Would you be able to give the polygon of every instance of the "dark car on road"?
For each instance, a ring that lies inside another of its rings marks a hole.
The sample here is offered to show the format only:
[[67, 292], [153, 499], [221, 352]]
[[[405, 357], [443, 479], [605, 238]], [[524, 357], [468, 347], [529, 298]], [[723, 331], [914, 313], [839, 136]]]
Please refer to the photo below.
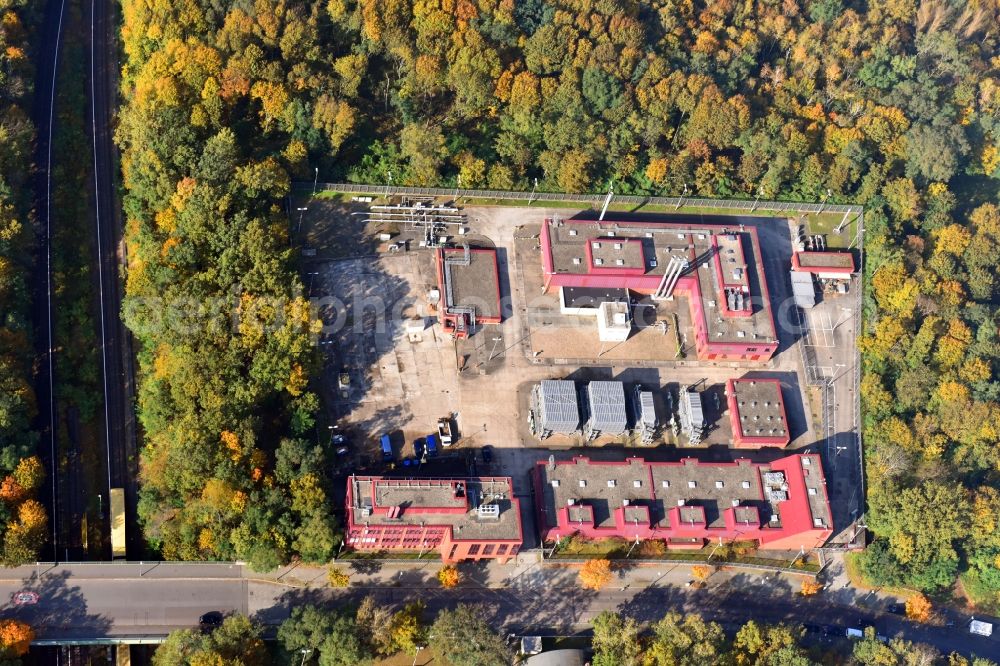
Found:
[[203, 633], [208, 633], [219, 627], [223, 624], [224, 618], [223, 614], [218, 611], [211, 611], [204, 614], [199, 617], [199, 627]]
[[484, 445], [481, 450], [481, 455], [483, 463], [488, 464], [492, 463], [493, 457], [493, 447], [490, 445]]

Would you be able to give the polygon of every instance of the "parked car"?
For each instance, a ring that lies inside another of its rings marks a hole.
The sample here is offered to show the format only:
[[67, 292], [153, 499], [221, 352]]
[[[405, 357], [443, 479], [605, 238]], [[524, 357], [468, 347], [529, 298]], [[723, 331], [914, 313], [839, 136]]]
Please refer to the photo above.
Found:
[[488, 464], [492, 463], [493, 457], [493, 445], [486, 445], [481, 448], [481, 452], [482, 460], [484, 464]]
[[390, 462], [394, 460], [394, 456], [389, 435], [384, 433], [381, 437], [381, 447], [383, 458], [383, 462]]
[[436, 456], [438, 452], [437, 440], [437, 436], [431, 434], [426, 437], [426, 452], [428, 456]]
[[223, 624], [224, 618], [223, 614], [219, 611], [209, 611], [199, 617], [199, 628], [204, 633], [208, 633], [219, 627]]
[[899, 615], [905, 615], [906, 613], [905, 604], [896, 602], [889, 604], [886, 610], [889, 613]]
[[419, 438], [413, 441], [413, 445], [414, 453], [416, 458], [419, 459], [423, 458], [425, 450], [425, 444], [423, 438]]

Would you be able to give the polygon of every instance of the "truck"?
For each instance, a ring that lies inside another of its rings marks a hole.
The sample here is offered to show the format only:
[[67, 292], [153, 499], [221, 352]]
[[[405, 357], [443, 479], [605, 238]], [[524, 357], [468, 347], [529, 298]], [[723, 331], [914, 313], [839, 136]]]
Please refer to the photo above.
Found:
[[441, 441], [442, 447], [448, 447], [455, 441], [455, 435], [452, 420], [450, 417], [438, 419], [437, 425], [438, 435]]
[[381, 437], [381, 447], [383, 459], [384, 462], [391, 462], [394, 458], [393, 452], [389, 435], [384, 433]]
[[970, 623], [969, 629], [970, 633], [988, 637], [992, 635], [993, 627], [992, 623], [982, 621], [973, 619]]
[[111, 537], [112, 547], [112, 559], [126, 558], [125, 510], [124, 493], [123, 488], [111, 488], [110, 493]]

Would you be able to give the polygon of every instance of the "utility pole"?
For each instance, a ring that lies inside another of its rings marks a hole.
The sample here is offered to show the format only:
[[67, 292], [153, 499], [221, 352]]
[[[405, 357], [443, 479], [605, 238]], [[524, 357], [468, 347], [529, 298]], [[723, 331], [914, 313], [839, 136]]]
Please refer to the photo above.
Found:
[[763, 191], [762, 185], [758, 187], [758, 192], [753, 205], [750, 212], [752, 213], [755, 211]]
[[528, 205], [530, 206], [532, 203], [537, 187], [538, 184], [537, 177], [534, 178], [534, 183], [532, 191], [530, 195], [529, 196]]
[[315, 197], [316, 195], [318, 183], [318, 167], [316, 167], [314, 171], [314, 184], [312, 196]]
[[832, 191], [829, 189], [827, 189], [826, 194], [822, 202], [819, 210], [817, 214], [821, 214], [825, 207], [827, 201], [832, 194]]
[[679, 209], [682, 206], [684, 198], [688, 192], [688, 186], [685, 182], [682, 196], [678, 199], [678, 203], [675, 207], [675, 210]]
[[461, 187], [461, 177], [460, 173], [457, 177], [457, 183], [455, 191], [454, 198], [456, 204], [456, 206], [458, 201], [459, 191]]
[[609, 190], [602, 209], [599, 219], [599, 221], [603, 221], [608, 207], [612, 199], [613, 195], [613, 183], [609, 182]]

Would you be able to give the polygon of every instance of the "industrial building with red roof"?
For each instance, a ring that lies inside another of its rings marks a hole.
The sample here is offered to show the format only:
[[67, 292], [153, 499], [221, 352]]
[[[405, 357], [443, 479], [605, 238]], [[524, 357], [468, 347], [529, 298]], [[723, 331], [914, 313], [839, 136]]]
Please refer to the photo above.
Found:
[[855, 261], [852, 253], [848, 251], [799, 251], [793, 253], [792, 262], [792, 270], [811, 273], [820, 277], [839, 278], [848, 278], [855, 270]]
[[545, 290], [568, 288], [626, 289], [651, 296], [653, 300], [671, 300], [676, 293], [688, 300], [698, 359], [768, 361], [777, 350], [778, 342], [756, 230], [752, 227], [688, 223], [675, 221], [637, 222], [547, 219], [542, 224], [540, 239]]
[[726, 387], [726, 394], [733, 434], [733, 445], [738, 448], [784, 447], [790, 443], [790, 437], [787, 416], [781, 392], [780, 380], [767, 378], [728, 379]]
[[640, 458], [609, 462], [577, 457], [568, 461], [539, 461], [532, 472], [539, 529], [544, 541], [549, 542], [576, 535], [590, 539], [617, 537], [630, 541], [662, 538], [671, 549], [699, 549], [713, 541], [756, 541], [761, 549], [786, 550], [811, 549], [822, 545], [832, 535], [832, 518], [820, 456], [816, 454], [795, 454], [767, 463], [753, 463], [745, 458], [729, 463], [705, 463], [689, 457], [678, 462], [647, 462]]
[[402, 479], [373, 476], [351, 476], [347, 482], [346, 505], [347, 522], [345, 544], [348, 548], [361, 551], [427, 553], [438, 551], [443, 561], [449, 563], [465, 560], [495, 559], [505, 562], [519, 551], [523, 539], [519, 501], [514, 495], [511, 479], [507, 477], [479, 477], [448, 479]]

